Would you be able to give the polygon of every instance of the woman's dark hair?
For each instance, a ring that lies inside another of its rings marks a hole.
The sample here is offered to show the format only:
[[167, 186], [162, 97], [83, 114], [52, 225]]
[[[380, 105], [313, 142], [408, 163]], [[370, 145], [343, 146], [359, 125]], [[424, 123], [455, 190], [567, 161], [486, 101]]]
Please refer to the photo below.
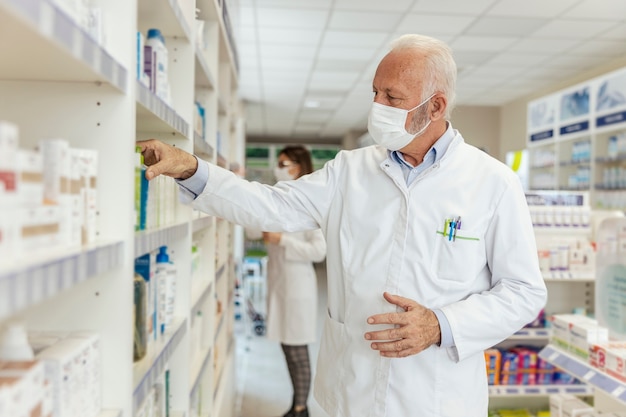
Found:
[[312, 173], [313, 171], [313, 166], [310, 152], [304, 146], [298, 145], [291, 145], [283, 148], [279, 153], [284, 155], [291, 161], [298, 164], [300, 167], [300, 176]]

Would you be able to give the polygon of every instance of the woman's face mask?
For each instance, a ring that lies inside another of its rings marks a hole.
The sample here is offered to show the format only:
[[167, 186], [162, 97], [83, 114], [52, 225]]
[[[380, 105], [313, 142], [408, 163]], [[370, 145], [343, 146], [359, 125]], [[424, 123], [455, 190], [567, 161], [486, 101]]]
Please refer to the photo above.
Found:
[[422, 135], [431, 122], [429, 118], [427, 122], [417, 133], [411, 133], [407, 132], [405, 126], [408, 113], [417, 109], [428, 102], [435, 94], [433, 94], [414, 108], [407, 110], [388, 106], [373, 102], [370, 111], [368, 119], [368, 131], [376, 143], [388, 149], [393, 151], [401, 149], [408, 145], [415, 137]]
[[274, 168], [274, 175], [277, 181], [283, 181], [292, 180], [296, 178], [295, 176], [289, 173], [291, 166], [279, 167], [278, 166]]

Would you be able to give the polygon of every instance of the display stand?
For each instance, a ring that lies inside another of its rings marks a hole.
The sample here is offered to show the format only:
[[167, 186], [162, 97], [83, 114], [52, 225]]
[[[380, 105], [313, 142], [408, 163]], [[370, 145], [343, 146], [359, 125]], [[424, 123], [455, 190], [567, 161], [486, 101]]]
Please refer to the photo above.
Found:
[[[598, 324], [609, 329], [610, 340], [626, 341], [626, 313], [622, 306], [626, 303], [626, 239], [626, 218], [607, 218], [600, 224], [597, 234], [597, 277], [595, 285], [596, 301], [596, 317]], [[621, 375], [621, 379], [608, 374], [611, 370], [603, 370], [576, 356], [558, 346], [550, 344], [539, 353], [541, 357], [590, 385], [594, 388], [594, 405], [596, 410], [601, 412], [622, 411], [626, 410], [626, 374]], [[612, 369], [608, 361], [606, 367]], [[619, 366], [612, 372], [619, 371]]]
[[[135, 141], [151, 138], [162, 140], [226, 168], [233, 161], [243, 166], [244, 140], [241, 105], [237, 96], [238, 68], [231, 29], [229, 2], [181, 0], [111, 0], [97, 1], [105, 36], [96, 39], [65, 6], [65, 0], [0, 0], [1, 39], [0, 92], [0, 120], [11, 122], [19, 127], [19, 147], [33, 149], [42, 138], [65, 138], [72, 147], [98, 151], [97, 196], [97, 241], [87, 246], [53, 247], [0, 261], [0, 328], [13, 321], [24, 323], [28, 330], [64, 332], [91, 331], [100, 335], [102, 412], [99, 417], [130, 417], [135, 415], [156, 382], [168, 371], [170, 416], [234, 416], [234, 347], [232, 306], [235, 272], [233, 225], [178, 204], [168, 221], [135, 233], [134, 194]], [[143, 359], [133, 364], [133, 279], [135, 258], [167, 246], [177, 267], [177, 288], [173, 323], [157, 340]], [[137, 32], [145, 34], [148, 28], [160, 28], [168, 47], [171, 100], [166, 103], [137, 78]], [[198, 123], [195, 102], [204, 107], [205, 123]], [[196, 22], [196, 12], [204, 23]]]

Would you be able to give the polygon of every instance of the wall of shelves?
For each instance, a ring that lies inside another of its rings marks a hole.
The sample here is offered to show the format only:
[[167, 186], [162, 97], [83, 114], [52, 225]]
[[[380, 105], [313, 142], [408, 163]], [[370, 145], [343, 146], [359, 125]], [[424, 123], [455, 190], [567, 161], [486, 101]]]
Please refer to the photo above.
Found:
[[[102, 411], [98, 417], [133, 417], [167, 369], [172, 416], [234, 416], [234, 363], [232, 302], [235, 274], [233, 224], [201, 214], [181, 205], [176, 207], [169, 222], [148, 230], [134, 232], [134, 141], [149, 138], [160, 139], [224, 167], [233, 162], [243, 164], [244, 137], [241, 108], [237, 96], [237, 68], [229, 23], [223, 21], [225, 5], [214, 0], [100, 0], [105, 37], [96, 41], [63, 6], [63, 0], [0, 0], [0, 52], [4, 59], [0, 69], [0, 120], [11, 122], [19, 128], [19, 148], [32, 149], [44, 138], [65, 138], [72, 147], [98, 151], [97, 200], [97, 241], [85, 246], [46, 248], [0, 260], [0, 328], [12, 322], [23, 323], [29, 331], [56, 332], [93, 331], [100, 336]], [[135, 259], [166, 245], [177, 268], [174, 323], [155, 341], [143, 359], [133, 364], [133, 279]], [[136, 33], [155, 27], [162, 31], [168, 48], [171, 101], [166, 102], [136, 79]], [[195, 129], [194, 115], [196, 101], [205, 109], [205, 131]], [[196, 21], [196, 12], [205, 21], [202, 31]]]
[[614, 138], [626, 135], [626, 103], [623, 99], [626, 86], [626, 69], [621, 69], [528, 103], [528, 126], [527, 145], [530, 152], [529, 186], [531, 190], [584, 190], [590, 192], [593, 208], [626, 210], [626, 137], [620, 142], [624, 144], [618, 149]]
[[[590, 265], [591, 269], [575, 270], [573, 264], [566, 267], [543, 264], [539, 261], [548, 292], [548, 298], [545, 308], [546, 319], [553, 314], [570, 313], [575, 309], [582, 309], [591, 314], [595, 311], [595, 264]], [[579, 241], [589, 242], [593, 240], [593, 229], [588, 219], [586, 226], [545, 226], [543, 209], [554, 201], [561, 200], [578, 203], [588, 211], [588, 192], [572, 191], [545, 191], [537, 192], [529, 191], [526, 196], [531, 209], [537, 245], [539, 252], [550, 251], [562, 246], [575, 247], [574, 242]], [[532, 410], [549, 409], [549, 395], [564, 393], [589, 398], [594, 394], [593, 388], [587, 384], [556, 384], [552, 385], [493, 385], [489, 387], [491, 409], [519, 407]], [[522, 329], [496, 346], [501, 349], [508, 349], [519, 346], [530, 346], [539, 351], [549, 344], [551, 328], [528, 328]], [[594, 218], [594, 213], [586, 217]], [[550, 215], [556, 215], [553, 211]]]

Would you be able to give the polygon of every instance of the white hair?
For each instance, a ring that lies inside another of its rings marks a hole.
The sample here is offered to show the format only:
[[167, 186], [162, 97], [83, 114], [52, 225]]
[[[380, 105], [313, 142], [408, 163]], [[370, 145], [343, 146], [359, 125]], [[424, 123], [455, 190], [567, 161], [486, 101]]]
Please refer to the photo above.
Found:
[[404, 49], [412, 49], [424, 53], [425, 59], [425, 79], [423, 84], [422, 101], [435, 92], [439, 92], [446, 96], [448, 102], [445, 116], [449, 118], [454, 107], [456, 96], [455, 88], [456, 90], [457, 67], [453, 57], [451, 48], [445, 43], [437, 39], [423, 35], [413, 34], [406, 34], [398, 38], [391, 43], [391, 51], [396, 51]]

